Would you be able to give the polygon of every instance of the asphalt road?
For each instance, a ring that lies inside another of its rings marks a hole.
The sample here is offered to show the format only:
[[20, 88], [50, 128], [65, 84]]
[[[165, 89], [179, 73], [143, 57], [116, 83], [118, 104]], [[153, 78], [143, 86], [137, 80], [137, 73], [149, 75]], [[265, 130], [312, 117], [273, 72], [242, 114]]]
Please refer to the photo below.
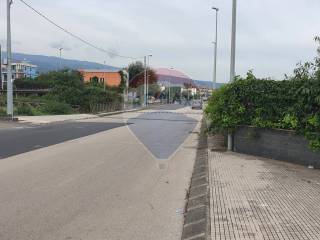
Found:
[[0, 159], [31, 151], [37, 149], [50, 146], [56, 144], [75, 139], [98, 133], [99, 132], [109, 130], [118, 127], [124, 126], [124, 123], [103, 123], [81, 122], [69, 122], [67, 123], [51, 124], [39, 126], [35, 126], [21, 125], [16, 124], [13, 128], [0, 129]]
[[130, 128], [135, 135], [147, 148], [157, 159], [168, 159], [178, 148], [185, 140], [190, 133], [196, 126], [198, 122], [196, 120], [186, 116], [186, 115], [177, 113], [169, 112], [163, 112], [155, 112], [145, 113], [140, 115], [136, 118], [129, 119], [127, 123], [130, 123]]
[[[38, 128], [0, 131], [0, 136], [4, 133], [13, 136], [10, 146], [4, 148], [19, 149], [24, 145], [31, 147], [39, 144], [42, 148], [5, 158], [0, 161], [0, 240], [71, 240], [75, 239], [90, 240], [166, 240], [181, 239], [186, 191], [188, 188], [196, 155], [198, 135], [191, 133], [199, 131], [200, 114], [186, 114], [191, 110], [177, 109], [170, 113], [152, 110], [141, 113], [130, 113], [102, 118], [84, 120]], [[175, 135], [168, 141], [162, 141], [161, 146], [170, 158], [158, 160], [153, 148], [160, 131], [160, 136], [167, 134]], [[171, 148], [173, 138], [182, 143], [175, 150]], [[174, 128], [168, 126], [177, 123]], [[149, 117], [157, 114], [157, 118]], [[55, 142], [47, 142], [52, 138]], [[131, 129], [134, 124], [137, 129]], [[147, 134], [142, 133], [147, 128]], [[147, 141], [153, 143], [148, 146]], [[127, 121], [132, 125], [126, 125]]]
[[149, 105], [149, 107], [147, 108], [154, 110], [176, 110], [181, 109], [185, 107], [184, 105], [176, 104], [170, 104], [160, 105], [154, 104], [156, 105]]

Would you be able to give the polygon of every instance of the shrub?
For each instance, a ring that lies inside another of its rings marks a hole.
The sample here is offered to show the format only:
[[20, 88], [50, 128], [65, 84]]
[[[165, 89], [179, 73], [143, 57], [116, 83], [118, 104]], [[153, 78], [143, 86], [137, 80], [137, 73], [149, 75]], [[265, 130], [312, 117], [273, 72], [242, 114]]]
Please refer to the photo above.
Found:
[[26, 78], [22, 78], [20, 79], [16, 79], [14, 82], [14, 87], [17, 89], [29, 89], [27, 90], [34, 89], [50, 89], [52, 86], [52, 82], [49, 80], [40, 79], [36, 78], [37, 79]]
[[35, 110], [30, 104], [26, 103], [20, 103], [22, 104], [18, 104], [17, 108], [16, 106], [15, 114], [18, 115], [22, 115], [31, 116], [35, 115]]
[[[225, 86], [213, 93], [211, 98], [205, 111], [212, 123], [211, 130], [217, 132], [233, 132], [238, 125], [250, 125], [262, 128], [280, 128], [284, 129], [295, 130], [300, 134], [305, 136], [310, 141], [310, 147], [314, 150], [320, 150], [320, 57], [316, 57], [314, 62], [310, 62], [303, 64], [299, 64], [294, 71], [294, 76], [282, 81], [275, 81], [267, 79], [257, 79], [250, 70], [245, 78], [236, 78], [234, 82]], [[320, 42], [320, 38], [316, 38], [316, 40]]]
[[0, 116], [7, 116], [7, 113], [5, 108], [0, 107]]
[[[49, 94], [60, 101], [58, 102], [63, 102], [67, 103], [71, 105], [80, 105], [81, 97], [82, 94], [84, 90], [83, 76], [82, 78], [81, 74], [77, 71], [73, 71], [65, 70], [66, 71], [54, 72], [48, 73], [48, 74], [47, 78], [51, 79], [52, 83], [52, 92]], [[46, 76], [40, 76], [43, 78]]]
[[53, 101], [49, 101], [44, 105], [39, 108], [39, 110], [44, 114], [60, 115], [67, 114], [71, 114], [73, 113], [73, 109], [72, 108], [69, 104], [61, 102]]
[[306, 137], [310, 142], [311, 149], [320, 150], [320, 103], [318, 99], [320, 95], [320, 79], [275, 81], [269, 80], [252, 78], [251, 73], [244, 79], [238, 79], [234, 82], [225, 86], [218, 91], [214, 92], [205, 111], [212, 123], [211, 130], [215, 132], [233, 132], [238, 125], [250, 125], [261, 128], [278, 128], [291, 130], [295, 130]]

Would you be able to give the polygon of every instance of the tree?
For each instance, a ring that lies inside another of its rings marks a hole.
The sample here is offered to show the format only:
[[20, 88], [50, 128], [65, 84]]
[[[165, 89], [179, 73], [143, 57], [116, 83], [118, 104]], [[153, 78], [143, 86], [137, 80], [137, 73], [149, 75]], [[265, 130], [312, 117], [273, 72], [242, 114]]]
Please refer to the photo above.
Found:
[[157, 84], [152, 84], [150, 85], [149, 86], [149, 91], [148, 89], [149, 96], [153, 96], [153, 97], [157, 98], [159, 97], [161, 93], [161, 89], [159, 85]]
[[101, 104], [106, 102], [106, 94], [104, 90], [100, 85], [95, 82], [91, 82], [91, 83], [86, 84], [81, 96], [81, 107], [82, 111], [89, 112], [96, 112], [98, 104]]
[[52, 82], [52, 91], [50, 94], [52, 97], [57, 99], [58, 101], [67, 103], [71, 105], [80, 105], [80, 101], [82, 93], [84, 89], [84, 83], [82, 75], [78, 71], [64, 70], [63, 71], [55, 72], [51, 72], [45, 75], [43, 75], [40, 77], [48, 80]]
[[[144, 76], [145, 68], [143, 63], [139, 61], [138, 61], [134, 63], [133, 63], [128, 66], [128, 71], [130, 76], [130, 80], [129, 81], [130, 87], [136, 88], [137, 87], [144, 84]], [[149, 85], [153, 84], [157, 82], [158, 78], [154, 70], [150, 68], [147, 69], [148, 73], [148, 81]]]
[[123, 71], [119, 71], [119, 72], [121, 79], [119, 87], [119, 92], [122, 93], [126, 90], [127, 86], [126, 81], [127, 81], [126, 77], [127, 78], [124, 73]]

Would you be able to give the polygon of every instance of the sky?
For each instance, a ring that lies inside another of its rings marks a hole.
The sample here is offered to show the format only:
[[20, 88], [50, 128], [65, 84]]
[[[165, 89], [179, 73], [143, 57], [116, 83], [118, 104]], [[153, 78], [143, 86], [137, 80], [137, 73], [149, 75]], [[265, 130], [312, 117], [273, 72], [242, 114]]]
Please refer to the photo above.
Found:
[[[166, 67], [180, 70], [194, 79], [211, 81], [213, 75], [214, 49], [212, 42], [215, 36], [215, 12], [211, 9], [212, 5], [219, 8], [218, 50], [218, 82], [228, 82], [230, 73], [231, 20], [232, 0], [95, 0], [86, 1], [74, 0], [24, 0], [28, 3], [51, 18], [60, 25], [90, 42], [109, 51], [122, 55], [136, 57], [152, 54], [150, 61], [151, 67]], [[316, 55], [316, 45], [313, 39], [320, 34], [320, 0], [238, 0], [237, 27], [236, 74], [244, 76], [248, 70], [253, 70], [257, 77], [268, 77], [281, 80], [285, 74], [291, 74], [297, 63], [312, 60]], [[63, 58], [92, 61], [119, 67], [126, 67], [132, 60], [113, 56], [96, 50], [67, 35], [35, 14], [18, 0], [14, 0], [12, 8], [12, 30], [13, 52], [54, 56], [58, 56], [60, 47], [64, 47]], [[5, 44], [6, 32], [5, 1], [0, 1], [0, 42]]]

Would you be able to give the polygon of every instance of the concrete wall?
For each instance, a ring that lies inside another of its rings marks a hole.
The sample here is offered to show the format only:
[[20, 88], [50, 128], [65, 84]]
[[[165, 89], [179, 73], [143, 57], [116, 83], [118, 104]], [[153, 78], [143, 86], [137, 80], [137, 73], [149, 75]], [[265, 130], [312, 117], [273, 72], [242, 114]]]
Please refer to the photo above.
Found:
[[271, 130], [261, 129], [250, 127], [239, 127], [236, 132], [234, 138], [234, 146], [236, 152], [259, 156], [273, 159], [286, 161], [294, 163], [308, 166], [310, 165], [316, 168], [320, 168], [320, 153], [316, 153], [310, 150], [308, 142], [303, 136], [296, 135], [294, 131], [276, 130]]

